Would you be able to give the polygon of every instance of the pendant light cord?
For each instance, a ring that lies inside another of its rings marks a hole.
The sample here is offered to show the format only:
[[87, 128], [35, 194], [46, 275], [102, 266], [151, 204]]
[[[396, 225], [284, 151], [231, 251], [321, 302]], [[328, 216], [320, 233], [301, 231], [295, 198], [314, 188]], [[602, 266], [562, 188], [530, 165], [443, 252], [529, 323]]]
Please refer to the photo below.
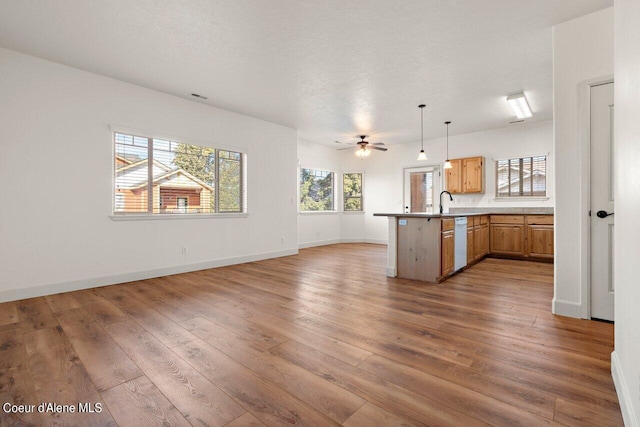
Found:
[[421, 150], [424, 150], [424, 145], [423, 147], [424, 142], [423, 129], [423, 111], [424, 107], [425, 106], [421, 107]]
[[447, 127], [447, 141], [446, 139], [447, 147], [447, 155], [446, 157], [448, 162], [449, 158], [448, 151], [449, 130], [449, 126], [451, 122], [452, 121], [446, 121], [445, 123]]

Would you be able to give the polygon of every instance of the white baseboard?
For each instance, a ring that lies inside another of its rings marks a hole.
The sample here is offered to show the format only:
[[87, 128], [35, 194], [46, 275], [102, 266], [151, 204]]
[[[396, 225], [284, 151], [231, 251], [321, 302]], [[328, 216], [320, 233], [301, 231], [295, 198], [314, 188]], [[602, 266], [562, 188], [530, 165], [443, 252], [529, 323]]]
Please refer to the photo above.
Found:
[[638, 418], [634, 413], [634, 409], [630, 392], [625, 379], [621, 364], [616, 352], [615, 350], [611, 356], [611, 367], [612, 375], [624, 423], [625, 427], [639, 427]]
[[397, 276], [396, 271], [396, 269], [392, 267], [386, 267], [386, 276], [389, 277], [395, 277]]
[[553, 314], [559, 315], [576, 318], [582, 318], [582, 305], [578, 303], [567, 301], [559, 300], [554, 298], [552, 302], [552, 310]]
[[386, 245], [389, 243], [385, 240], [374, 239], [356, 238], [344, 238], [340, 239], [334, 239], [317, 241], [301, 243], [297, 246], [301, 249], [328, 245], [344, 243], [362, 243], [377, 244]]
[[387, 240], [377, 239], [366, 239], [365, 238], [364, 243], [377, 244], [384, 245], [388, 245], [388, 241]]
[[330, 240], [315, 241], [311, 242], [299, 243], [298, 248], [301, 249], [314, 247], [321, 246], [336, 244], [341, 243], [341, 239], [332, 239]]
[[299, 252], [296, 248], [287, 250], [271, 252], [242, 256], [225, 258], [196, 263], [136, 272], [113, 275], [44, 285], [5, 291], [0, 291], [0, 302], [5, 302], [54, 294], [122, 283], [201, 270], [268, 259], [286, 256], [295, 255]]

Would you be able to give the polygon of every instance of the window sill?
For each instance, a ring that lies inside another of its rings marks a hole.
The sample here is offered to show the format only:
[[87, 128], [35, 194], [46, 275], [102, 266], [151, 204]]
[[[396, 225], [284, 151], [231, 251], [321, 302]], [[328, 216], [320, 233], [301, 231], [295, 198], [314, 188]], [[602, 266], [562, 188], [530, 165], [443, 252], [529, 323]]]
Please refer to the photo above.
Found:
[[109, 215], [112, 221], [134, 221], [157, 220], [175, 220], [198, 219], [210, 219], [233, 218], [245, 218], [250, 215], [247, 213], [222, 213], [218, 214], [145, 214], [137, 214]]
[[299, 214], [302, 215], [312, 215], [310, 216], [317, 215], [337, 215], [338, 213], [338, 211], [334, 211], [336, 210], [332, 211], [300, 211]]
[[549, 197], [531, 197], [523, 196], [521, 197], [506, 197], [494, 198], [493, 201], [500, 202], [505, 202], [524, 201], [545, 201], [549, 200]]
[[364, 215], [365, 213], [365, 211], [342, 211], [341, 213], [345, 215]]

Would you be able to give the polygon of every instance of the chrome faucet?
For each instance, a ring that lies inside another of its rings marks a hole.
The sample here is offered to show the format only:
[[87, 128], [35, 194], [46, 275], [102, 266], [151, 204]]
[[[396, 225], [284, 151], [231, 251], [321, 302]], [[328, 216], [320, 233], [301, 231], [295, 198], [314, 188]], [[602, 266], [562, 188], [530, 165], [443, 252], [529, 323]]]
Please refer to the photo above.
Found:
[[453, 201], [453, 197], [452, 197], [451, 193], [445, 190], [440, 193], [440, 214], [444, 213], [443, 212], [443, 206], [442, 195], [446, 193], [447, 194], [449, 195], [450, 199], [450, 201]]

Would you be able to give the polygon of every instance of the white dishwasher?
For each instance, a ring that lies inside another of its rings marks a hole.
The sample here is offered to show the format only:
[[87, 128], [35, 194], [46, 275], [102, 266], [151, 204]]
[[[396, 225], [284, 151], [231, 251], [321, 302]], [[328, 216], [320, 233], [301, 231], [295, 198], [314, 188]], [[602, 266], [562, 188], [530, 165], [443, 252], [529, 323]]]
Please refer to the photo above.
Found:
[[456, 217], [455, 220], [454, 243], [454, 271], [458, 271], [467, 265], [467, 217]]

